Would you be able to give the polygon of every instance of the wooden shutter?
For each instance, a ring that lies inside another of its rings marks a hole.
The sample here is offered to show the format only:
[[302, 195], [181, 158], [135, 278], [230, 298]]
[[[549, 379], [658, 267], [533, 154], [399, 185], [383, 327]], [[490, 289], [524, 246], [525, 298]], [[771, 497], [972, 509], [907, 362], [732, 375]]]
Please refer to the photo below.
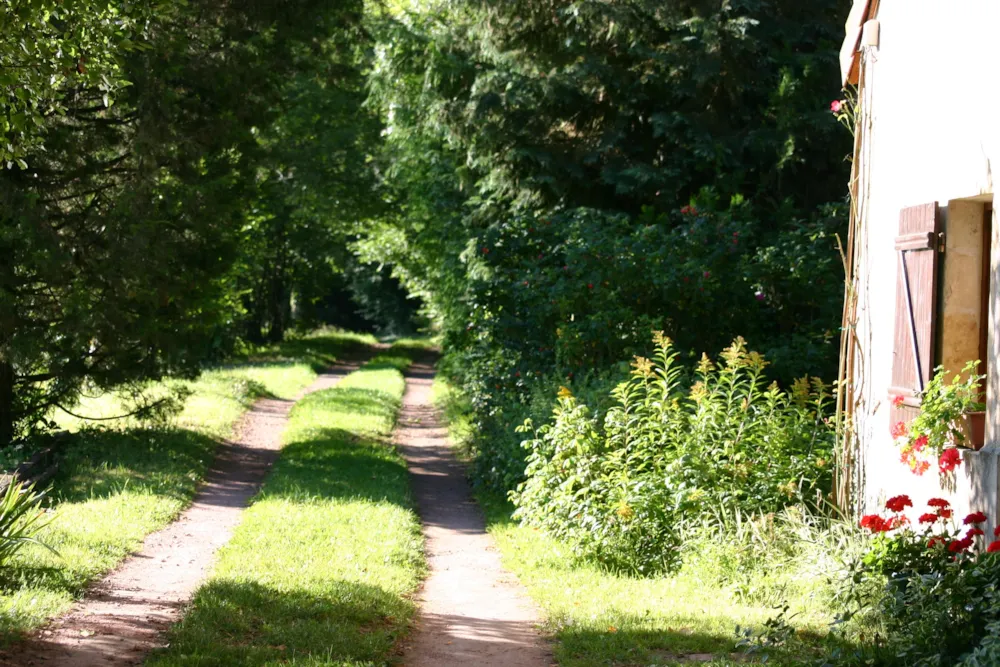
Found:
[[897, 272], [894, 343], [894, 353], [890, 397], [903, 396], [904, 402], [901, 407], [891, 406], [890, 423], [908, 422], [918, 414], [920, 402], [918, 396], [932, 376], [935, 357], [934, 353], [937, 312], [937, 285], [939, 237], [938, 208], [936, 202], [903, 209], [900, 214], [899, 235], [895, 241]]

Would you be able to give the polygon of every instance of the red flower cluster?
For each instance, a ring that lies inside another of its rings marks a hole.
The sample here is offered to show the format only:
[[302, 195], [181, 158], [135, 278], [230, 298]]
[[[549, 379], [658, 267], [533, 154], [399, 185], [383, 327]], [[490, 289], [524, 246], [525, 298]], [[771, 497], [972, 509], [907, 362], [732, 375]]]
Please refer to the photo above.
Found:
[[971, 547], [974, 541], [972, 537], [967, 535], [965, 538], [951, 541], [948, 545], [949, 552], [956, 553], [965, 551]]
[[846, 104], [846, 100], [835, 100], [830, 103], [830, 111], [835, 114], [840, 113], [843, 108]]
[[909, 496], [905, 495], [901, 495], [890, 498], [885, 504], [886, 508], [897, 513], [902, 512], [907, 507], [913, 507], [913, 503]]
[[981, 511], [977, 511], [970, 514], [962, 521], [966, 525], [974, 525], [983, 523], [987, 520], [987, 516]]
[[864, 528], [873, 533], [888, 532], [910, 524], [910, 520], [904, 515], [900, 514], [904, 508], [913, 506], [912, 500], [906, 495], [900, 495], [889, 499], [886, 503], [886, 508], [895, 513], [896, 515], [886, 518], [876, 514], [872, 514], [863, 516], [859, 523], [860, 527]]
[[892, 520], [888, 520], [876, 514], [864, 515], [859, 523], [859, 526], [868, 530], [873, 533], [883, 532], [887, 532], [892, 529], [890, 526]]
[[[976, 543], [976, 538], [985, 537], [985, 532], [979, 526], [988, 520], [987, 515], [980, 511], [971, 512], [963, 520], [963, 524], [970, 527], [962, 537], [946, 532], [941, 535], [929, 535], [933, 525], [951, 518], [953, 513], [948, 500], [941, 498], [931, 498], [928, 502], [928, 506], [935, 511], [922, 513], [918, 520], [920, 524], [926, 524], [924, 535], [928, 540], [926, 544], [928, 549], [942, 548], [953, 554], [969, 553]], [[885, 507], [895, 514], [886, 518], [878, 514], [869, 514], [862, 517], [858, 525], [872, 533], [885, 533], [910, 525], [910, 520], [902, 512], [909, 507], [913, 507], [912, 499], [906, 494], [892, 497], [886, 501]], [[1000, 553], [1000, 540], [996, 539], [984, 548], [987, 553]], [[1000, 526], [996, 526], [993, 532], [994, 537], [1000, 538]]]
[[898, 408], [903, 406], [904, 401], [904, 397], [901, 395], [896, 395], [891, 399], [893, 406]]
[[941, 454], [938, 460], [940, 472], [944, 474], [952, 471], [961, 464], [961, 456], [957, 448], [952, 447], [944, 450]]
[[891, 430], [891, 434], [894, 438], [898, 438], [907, 436], [908, 432], [908, 425], [904, 422], [900, 421], [893, 425]]
[[680, 209], [680, 213], [686, 215], [697, 215], [697, 208], [690, 206], [685, 206]]

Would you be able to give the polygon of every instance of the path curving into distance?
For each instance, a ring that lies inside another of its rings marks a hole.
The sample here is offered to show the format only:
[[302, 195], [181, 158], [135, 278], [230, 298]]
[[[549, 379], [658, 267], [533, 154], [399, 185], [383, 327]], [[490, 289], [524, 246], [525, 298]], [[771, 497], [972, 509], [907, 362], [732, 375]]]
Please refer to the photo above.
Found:
[[471, 496], [464, 465], [455, 457], [438, 412], [431, 403], [432, 365], [416, 362], [408, 371], [406, 391], [395, 439], [409, 466], [412, 486], [422, 521], [430, 573], [418, 597], [419, 611], [415, 628], [403, 648], [403, 663], [409, 667], [549, 667], [553, 662], [549, 649], [537, 629], [539, 614], [514, 576], [502, 567], [498, 551], [486, 531], [483, 516]]
[[147, 653], [163, 643], [163, 632], [181, 618], [185, 604], [211, 569], [216, 551], [230, 538], [251, 498], [255, 495], [277, 457], [283, 431], [293, 404], [308, 393], [328, 389], [362, 365], [361, 360], [340, 362], [321, 375], [294, 400], [259, 399], [241, 419], [231, 440], [222, 444], [192, 504], [172, 524], [146, 537], [142, 549], [124, 561], [119, 568], [91, 586], [83, 599], [67, 614], [58, 618], [26, 642], [0, 654], [0, 664], [57, 667], [115, 667], [141, 664]]

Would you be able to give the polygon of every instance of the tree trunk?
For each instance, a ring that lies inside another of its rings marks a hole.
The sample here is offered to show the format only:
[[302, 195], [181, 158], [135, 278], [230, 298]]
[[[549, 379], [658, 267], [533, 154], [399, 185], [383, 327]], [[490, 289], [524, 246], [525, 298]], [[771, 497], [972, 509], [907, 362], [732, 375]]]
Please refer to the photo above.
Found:
[[8, 447], [14, 436], [14, 392], [15, 372], [13, 366], [8, 362], [0, 360], [0, 450]]
[[276, 277], [272, 282], [272, 287], [268, 302], [269, 325], [268, 340], [273, 343], [281, 342], [284, 338], [287, 327], [287, 314], [290, 309], [289, 296], [284, 280], [280, 277]]

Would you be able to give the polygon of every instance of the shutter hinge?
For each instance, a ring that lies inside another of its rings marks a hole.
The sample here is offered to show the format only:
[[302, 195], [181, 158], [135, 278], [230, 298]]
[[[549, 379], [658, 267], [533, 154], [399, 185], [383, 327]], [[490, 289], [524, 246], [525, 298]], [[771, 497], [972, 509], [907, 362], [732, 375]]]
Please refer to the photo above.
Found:
[[938, 252], [942, 254], [945, 252], [946, 246], [945, 232], [940, 232], [938, 235]]

